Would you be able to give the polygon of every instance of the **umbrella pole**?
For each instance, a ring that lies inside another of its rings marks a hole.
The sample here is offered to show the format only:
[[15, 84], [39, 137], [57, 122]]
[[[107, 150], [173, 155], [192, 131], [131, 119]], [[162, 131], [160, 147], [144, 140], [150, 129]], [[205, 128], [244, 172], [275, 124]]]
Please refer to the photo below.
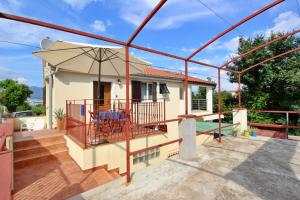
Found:
[[97, 97], [98, 99], [96, 101], [96, 107], [97, 111], [96, 109], [97, 119], [97, 124], [96, 129], [99, 130], [99, 118], [100, 116], [98, 110], [99, 110], [100, 102], [101, 101], [100, 98], [100, 92], [101, 92], [100, 90], [101, 86], [100, 88], [101, 80], [101, 74], [102, 60], [102, 56], [101, 47], [99, 50], [99, 58], [98, 62], [99, 62], [98, 80], [97, 89], [98, 93]]

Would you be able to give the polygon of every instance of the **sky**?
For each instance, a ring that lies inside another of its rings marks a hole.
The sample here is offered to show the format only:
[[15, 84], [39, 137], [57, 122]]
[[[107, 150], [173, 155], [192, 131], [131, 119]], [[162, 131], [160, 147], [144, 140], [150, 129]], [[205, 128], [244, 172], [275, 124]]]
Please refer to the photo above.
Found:
[[[181, 56], [186, 57], [193, 53], [199, 47], [232, 25], [259, 9], [273, 2], [274, 0], [169, 0], [147, 25], [133, 42], [135, 44]], [[0, 0], [0, 11], [36, 19], [120, 40], [127, 41], [130, 36], [156, 4], [158, 0]], [[97, 44], [109, 44], [105, 42], [23, 23], [0, 19], [0, 79], [11, 78], [32, 86], [43, 86], [42, 63], [40, 59], [33, 56], [31, 52], [40, 50], [40, 41], [48, 36], [54, 41], [59, 40]], [[272, 32], [286, 32], [300, 28], [300, 12], [296, 0], [286, 0], [286, 1], [252, 19], [224, 36], [196, 55], [193, 59], [219, 66], [237, 53], [239, 37], [253, 37], [258, 34], [263, 34], [267, 37]], [[150, 62], [157, 68], [182, 73], [184, 64], [182, 61], [132, 49], [130, 51], [133, 55]], [[203, 66], [189, 64], [189, 74], [202, 79], [212, 78], [216, 82], [217, 71]], [[236, 85], [229, 82], [226, 73], [222, 71], [222, 90], [236, 90]]]

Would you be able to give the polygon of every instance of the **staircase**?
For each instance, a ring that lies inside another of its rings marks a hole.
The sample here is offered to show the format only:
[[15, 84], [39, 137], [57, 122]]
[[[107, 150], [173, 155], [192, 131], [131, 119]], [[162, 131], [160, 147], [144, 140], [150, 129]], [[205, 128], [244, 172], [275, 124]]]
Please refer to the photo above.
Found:
[[68, 155], [68, 151], [63, 134], [55, 134], [51, 135], [47, 135], [46, 137], [28, 138], [18, 141], [14, 141], [14, 165], [15, 169], [21, 168], [29, 165], [36, 164], [54, 159], [62, 160]]
[[[108, 170], [106, 165], [83, 171], [68, 154], [68, 149], [64, 138], [64, 134], [48, 134], [41, 137], [32, 137], [32, 136], [19, 139], [15, 138], [14, 145], [14, 161], [15, 175], [14, 200], [24, 199], [25, 196], [29, 199], [66, 199], [73, 196], [109, 182], [120, 177], [118, 169]], [[65, 185], [61, 188], [58, 188], [57, 185]]]

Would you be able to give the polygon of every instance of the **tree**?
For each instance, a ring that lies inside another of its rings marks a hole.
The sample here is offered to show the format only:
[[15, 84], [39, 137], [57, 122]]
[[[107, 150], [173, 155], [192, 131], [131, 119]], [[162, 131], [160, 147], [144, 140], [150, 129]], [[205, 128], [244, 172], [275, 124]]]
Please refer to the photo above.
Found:
[[[243, 85], [242, 92], [243, 102], [244, 106], [250, 109], [283, 110], [295, 110], [299, 109], [300, 101], [300, 55], [298, 51], [285, 56], [272, 60], [242, 74], [241, 78], [241, 82]], [[255, 51], [239, 60], [228, 68], [235, 70], [242, 70], [247, 68], [264, 60], [274, 56], [296, 48], [300, 46], [300, 38], [291, 35], [290, 37], [283, 39], [256, 51]], [[282, 33], [272, 34], [268, 39], [262, 35], [259, 35], [254, 38], [240, 38], [238, 52], [238, 54], [242, 54], [259, 45], [283, 35]], [[231, 82], [237, 82], [237, 77], [232, 75], [230, 78]]]
[[9, 79], [4, 80], [0, 81], [0, 104], [1, 104], [7, 107], [8, 111], [12, 112], [16, 111], [16, 108], [25, 104], [25, 102], [27, 99], [32, 93], [32, 92], [27, 85], [18, 83], [19, 82]]
[[[237, 101], [236, 97], [232, 96], [230, 92], [226, 91], [221, 91], [221, 111], [231, 111], [235, 108], [237, 107]], [[218, 92], [215, 91], [213, 94], [213, 112], [216, 113], [218, 112]], [[232, 115], [225, 115], [223, 121], [226, 122], [231, 122], [232, 120]]]
[[[241, 75], [242, 93], [243, 106], [249, 109], [278, 110], [300, 110], [300, 54], [298, 50], [296, 52], [288, 54], [282, 57], [277, 58], [256, 67], [246, 72]], [[296, 48], [300, 47], [300, 38], [293, 36], [291, 36], [276, 42], [261, 49], [257, 50], [228, 66], [231, 69], [240, 71], [269, 58]], [[253, 38], [240, 38], [239, 43], [238, 54], [240, 55], [259, 45], [267, 42], [283, 35], [283, 33], [272, 33], [269, 38], [259, 35]], [[284, 115], [252, 113], [250, 115], [250, 120], [268, 123], [273, 122], [283, 122]], [[237, 82], [237, 77], [230, 73], [230, 82]]]

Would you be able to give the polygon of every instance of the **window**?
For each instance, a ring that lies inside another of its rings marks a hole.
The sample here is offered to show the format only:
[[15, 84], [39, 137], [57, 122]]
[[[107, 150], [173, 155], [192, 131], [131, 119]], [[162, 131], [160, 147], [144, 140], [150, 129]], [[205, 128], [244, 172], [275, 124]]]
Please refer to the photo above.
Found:
[[147, 83], [143, 83], [142, 81], [141, 86], [141, 96], [142, 100], [148, 99], [147, 98]]
[[148, 99], [153, 99], [153, 87], [152, 83], [149, 83], [148, 86]]
[[180, 95], [180, 100], [184, 100], [184, 88], [182, 87], [180, 87], [180, 91], [178, 92], [180, 92], [179, 97]]
[[142, 100], [152, 100], [155, 102], [157, 98], [156, 90], [156, 86], [157, 86], [156, 82], [151, 82], [151, 83], [136, 81], [132, 81], [132, 99], [135, 101], [139, 102]]
[[169, 94], [170, 93], [167, 87], [166, 83], [160, 83], [160, 94]]
[[160, 156], [160, 148], [155, 148], [157, 149], [154, 149], [144, 152], [136, 154], [133, 155], [133, 164], [143, 163], [143, 162], [151, 160], [156, 158]]

